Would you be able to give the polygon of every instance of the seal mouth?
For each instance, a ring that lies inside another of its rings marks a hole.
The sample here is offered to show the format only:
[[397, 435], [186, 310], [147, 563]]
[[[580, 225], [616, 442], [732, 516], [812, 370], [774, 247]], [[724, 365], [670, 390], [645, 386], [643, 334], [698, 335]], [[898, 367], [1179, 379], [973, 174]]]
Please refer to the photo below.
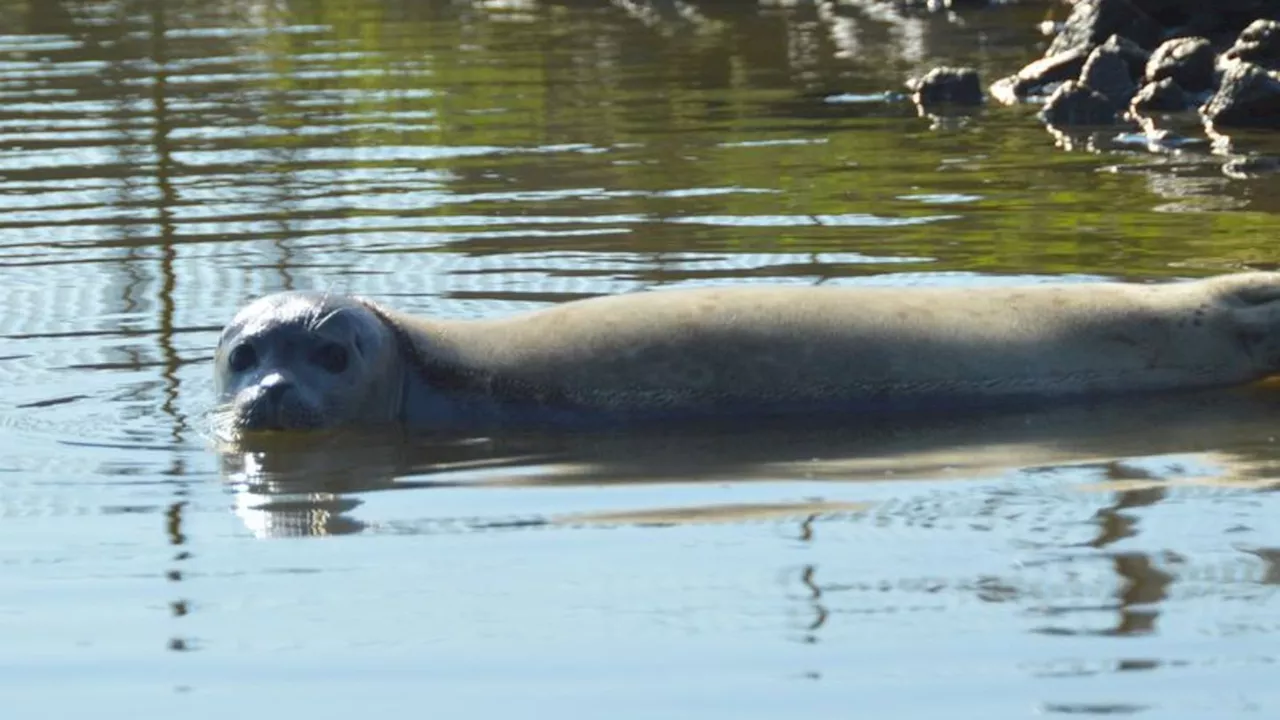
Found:
[[251, 387], [242, 391], [229, 402], [216, 409], [214, 413], [214, 424], [219, 433], [231, 437], [238, 437], [248, 433], [303, 431], [320, 429], [324, 427], [321, 413], [301, 400], [296, 392], [273, 393], [258, 387]]

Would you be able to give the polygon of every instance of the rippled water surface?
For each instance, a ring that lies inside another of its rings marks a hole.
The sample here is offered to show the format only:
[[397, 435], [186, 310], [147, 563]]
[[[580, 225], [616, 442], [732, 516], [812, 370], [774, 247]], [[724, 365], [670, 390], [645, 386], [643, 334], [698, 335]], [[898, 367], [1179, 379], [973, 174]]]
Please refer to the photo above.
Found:
[[0, 0], [0, 20], [0, 688], [7, 717], [334, 717], [383, 712], [432, 716], [715, 717], [847, 716], [985, 718], [1104, 714], [1195, 718], [1275, 713], [1280, 557], [1271, 392], [1050, 411], [1033, 416], [866, 431], [764, 427], [744, 432], [357, 441], [220, 454], [207, 435], [212, 353], [220, 326], [249, 298], [287, 287], [357, 292], [414, 313], [474, 318], [598, 294], [717, 282], [971, 284], [1063, 278], [1170, 279], [1276, 264], [1280, 200], [1266, 136], [1152, 147], [1116, 132], [1057, 139], [1037, 124], [1033, 108], [985, 107], [972, 117], [922, 118], [902, 93], [904, 78], [945, 61], [975, 65], [988, 83], [1040, 54], [1042, 2], [958, 15], [900, 15], [882, 3], [455, 3], [424, 0]]

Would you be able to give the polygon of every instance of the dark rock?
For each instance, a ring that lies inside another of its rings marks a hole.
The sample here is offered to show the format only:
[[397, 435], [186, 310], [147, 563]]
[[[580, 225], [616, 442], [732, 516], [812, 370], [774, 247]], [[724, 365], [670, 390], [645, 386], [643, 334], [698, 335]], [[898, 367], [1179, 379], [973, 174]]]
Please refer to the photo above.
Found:
[[1170, 40], [1159, 46], [1151, 56], [1145, 71], [1147, 83], [1156, 82], [1165, 78], [1172, 78], [1180, 87], [1189, 92], [1196, 93], [1208, 90], [1213, 86], [1215, 78], [1215, 53], [1208, 39], [1196, 37], [1185, 37]]
[[1249, 23], [1260, 18], [1280, 19], [1280, 4], [1272, 0], [1130, 0], [1135, 6], [1168, 31], [1165, 36], [1204, 36], [1218, 45], [1228, 43]]
[[984, 97], [978, 73], [975, 69], [964, 67], [936, 67], [917, 80], [908, 83], [908, 87], [914, 91], [913, 98], [914, 102], [923, 108], [941, 104], [948, 104], [972, 106], [982, 104]]
[[1203, 117], [1213, 128], [1247, 127], [1280, 128], [1280, 78], [1253, 64], [1238, 61], [1229, 63], [1217, 91], [1200, 110]]
[[1142, 77], [1151, 54], [1147, 51], [1132, 41], [1117, 35], [1113, 35], [1099, 47], [1118, 54], [1124, 59], [1129, 69], [1129, 77], [1136, 81]]
[[999, 101], [1006, 104], [1013, 104], [1050, 84], [1076, 78], [1081, 71], [1087, 57], [1087, 51], [1078, 48], [1056, 55], [1044, 57], [1027, 65], [1015, 75], [1004, 78], [993, 84], [991, 88], [992, 95]]
[[1280, 69], [1280, 22], [1261, 19], [1255, 21], [1242, 31], [1232, 47], [1226, 53], [1226, 59], [1244, 61], [1271, 69]]
[[1199, 3], [1203, 4], [1205, 0], [1131, 0], [1135, 7], [1161, 26], [1165, 28], [1173, 28], [1182, 26], [1192, 19], [1196, 11], [1195, 5]]
[[1061, 31], [1049, 47], [1046, 56], [1057, 55], [1070, 50], [1081, 50], [1087, 52], [1113, 35], [1124, 37], [1144, 48], [1154, 48], [1162, 38], [1164, 30], [1158, 23], [1128, 0], [1077, 0]]
[[987, 7], [994, 3], [990, 0], [927, 0], [927, 6], [932, 11], [970, 9], [978, 9]]
[[1054, 127], [1063, 127], [1075, 125], [1106, 125], [1114, 123], [1116, 119], [1116, 112], [1110, 100], [1099, 93], [1075, 81], [1067, 81], [1050, 96], [1040, 114], [1041, 119], [1047, 124]]
[[1130, 75], [1128, 65], [1118, 50], [1103, 45], [1095, 48], [1086, 61], [1079, 78], [1081, 83], [1107, 98], [1116, 112], [1127, 108], [1137, 89], [1136, 85]]
[[1133, 98], [1130, 107], [1132, 113], [1139, 116], [1145, 116], [1157, 113], [1169, 113], [1180, 112], [1191, 108], [1192, 102], [1186, 91], [1182, 88], [1170, 77], [1166, 77], [1158, 81], [1144, 85]]
[[936, 12], [965, 9], [981, 9], [996, 4], [1000, 0], [900, 0], [897, 5], [906, 10]]

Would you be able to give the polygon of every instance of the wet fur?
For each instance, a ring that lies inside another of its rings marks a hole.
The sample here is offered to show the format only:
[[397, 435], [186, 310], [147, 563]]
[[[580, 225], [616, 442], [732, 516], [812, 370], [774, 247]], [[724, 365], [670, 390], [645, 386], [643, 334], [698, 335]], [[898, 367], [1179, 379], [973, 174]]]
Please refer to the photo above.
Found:
[[[595, 298], [502, 318], [463, 321], [414, 317], [360, 300], [394, 334], [405, 376], [399, 421], [409, 427], [454, 431], [496, 426], [588, 426], [616, 422], [796, 414], [879, 415], [1238, 385], [1261, 379], [1280, 369], [1280, 273], [1243, 273], [1202, 281], [1153, 285], [1100, 283], [971, 288], [741, 287], [670, 290]], [[361, 418], [335, 418], [358, 425]]]

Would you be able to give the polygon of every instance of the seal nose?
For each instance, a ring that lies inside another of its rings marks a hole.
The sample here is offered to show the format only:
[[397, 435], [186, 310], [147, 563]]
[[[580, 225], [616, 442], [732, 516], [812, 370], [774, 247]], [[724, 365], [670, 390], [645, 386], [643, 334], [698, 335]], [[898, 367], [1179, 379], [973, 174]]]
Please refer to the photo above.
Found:
[[273, 373], [263, 378], [259, 385], [263, 391], [267, 399], [274, 403], [278, 403], [283, 397], [293, 386], [292, 382], [279, 373]]

